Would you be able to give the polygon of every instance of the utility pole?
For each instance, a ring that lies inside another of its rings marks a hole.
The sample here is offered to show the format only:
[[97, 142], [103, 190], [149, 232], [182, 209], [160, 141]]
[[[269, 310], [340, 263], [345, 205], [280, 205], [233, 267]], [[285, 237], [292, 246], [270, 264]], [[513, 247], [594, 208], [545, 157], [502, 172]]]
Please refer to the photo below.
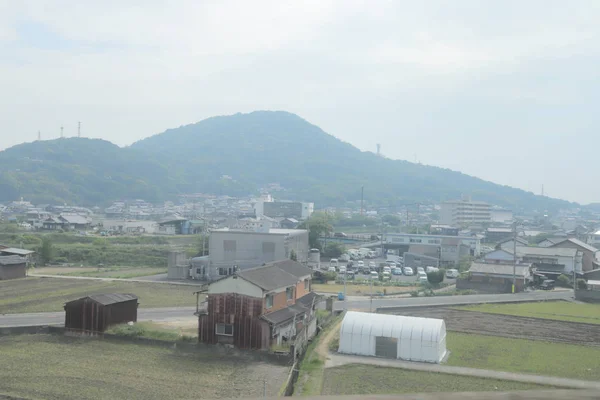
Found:
[[363, 211], [364, 207], [363, 208], [364, 202], [364, 186], [362, 186], [361, 189], [361, 216], [363, 215]]
[[373, 278], [371, 275], [370, 284], [370, 306], [369, 310], [370, 314], [372, 312], [372, 308], [373, 292]]
[[346, 297], [347, 287], [347, 269], [344, 273], [344, 307], [344, 311], [347, 311], [347, 301]]
[[78, 136], [80, 139], [81, 135], [81, 122], [78, 122]]
[[517, 255], [517, 249], [516, 251], [517, 245], [517, 224], [516, 219], [513, 223], [513, 273], [512, 292], [516, 294], [516, 275]]

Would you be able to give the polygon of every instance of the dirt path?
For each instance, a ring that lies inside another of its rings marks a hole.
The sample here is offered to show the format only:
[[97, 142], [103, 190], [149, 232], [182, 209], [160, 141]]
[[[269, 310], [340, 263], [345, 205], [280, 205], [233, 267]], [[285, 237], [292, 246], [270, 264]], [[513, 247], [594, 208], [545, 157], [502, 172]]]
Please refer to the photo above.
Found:
[[450, 366], [437, 364], [430, 364], [386, 359], [371, 357], [352, 356], [348, 355], [332, 354], [326, 363], [325, 368], [332, 368], [348, 364], [365, 364], [386, 367], [398, 368], [429, 372], [443, 373], [455, 375], [470, 376], [493, 379], [531, 383], [552, 386], [558, 386], [568, 388], [600, 390], [600, 383], [591, 381], [586, 381], [556, 377], [551, 377], [519, 373]]
[[429, 308], [425, 309], [406, 309], [395, 314], [420, 317], [441, 318], [445, 320], [446, 326], [449, 331], [480, 334], [513, 338], [518, 338], [593, 346], [600, 346], [600, 325], [563, 321], [485, 313], [473, 311], [464, 311], [445, 308]]
[[336, 324], [329, 329], [320, 341], [318, 345], [315, 350], [319, 356], [326, 360], [329, 358], [329, 344], [333, 339], [339, 330], [342, 322], [341, 318]]

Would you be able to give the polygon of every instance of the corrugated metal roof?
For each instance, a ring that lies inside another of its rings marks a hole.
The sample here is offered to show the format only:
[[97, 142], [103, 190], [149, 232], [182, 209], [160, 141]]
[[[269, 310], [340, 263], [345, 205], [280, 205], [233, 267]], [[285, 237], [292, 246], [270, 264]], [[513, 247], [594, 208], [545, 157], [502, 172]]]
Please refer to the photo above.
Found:
[[1, 250], [0, 248], [0, 253], [2, 253], [14, 255], [21, 255], [23, 256], [35, 253], [35, 251], [23, 249], [15, 248], [2, 248]]
[[[530, 256], [551, 257], [575, 257], [578, 249], [568, 248], [544, 247], [533, 247], [517, 246], [517, 256], [525, 256], [532, 255]], [[509, 247], [503, 250], [512, 254], [513, 249]]]
[[[473, 263], [470, 268], [469, 272], [490, 274], [499, 275], [513, 275], [513, 265], [507, 264], [503, 264]], [[523, 266], [518, 264], [515, 269], [516, 271], [516, 275], [521, 277], [529, 275], [529, 265]]]
[[15, 265], [22, 264], [26, 263], [26, 259], [17, 255], [11, 255], [7, 256], [0, 256], [0, 265]]
[[80, 301], [88, 298], [93, 301], [103, 305], [109, 305], [138, 299], [137, 295], [131, 294], [108, 293], [106, 294], [96, 294], [84, 297], [67, 303], [67, 304]]
[[297, 321], [306, 313], [307, 309], [300, 304], [296, 304], [267, 314], [262, 315], [261, 318], [274, 325], [279, 325], [288, 322], [292, 322], [295, 316]]

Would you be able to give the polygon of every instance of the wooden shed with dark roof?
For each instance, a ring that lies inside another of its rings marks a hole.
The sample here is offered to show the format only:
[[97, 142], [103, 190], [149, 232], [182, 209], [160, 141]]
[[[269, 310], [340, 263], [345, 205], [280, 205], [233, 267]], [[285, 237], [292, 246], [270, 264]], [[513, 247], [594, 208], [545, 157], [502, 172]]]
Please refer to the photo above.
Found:
[[25, 257], [21, 257], [17, 255], [9, 255], [1, 256], [0, 254], [0, 280], [16, 279], [20, 278], [24, 278], [26, 275], [26, 265], [27, 261]]
[[100, 333], [105, 331], [109, 327], [113, 325], [137, 321], [138, 297], [133, 294], [96, 294], [88, 296], [68, 302], [64, 305], [65, 313], [65, 329], [85, 333]]

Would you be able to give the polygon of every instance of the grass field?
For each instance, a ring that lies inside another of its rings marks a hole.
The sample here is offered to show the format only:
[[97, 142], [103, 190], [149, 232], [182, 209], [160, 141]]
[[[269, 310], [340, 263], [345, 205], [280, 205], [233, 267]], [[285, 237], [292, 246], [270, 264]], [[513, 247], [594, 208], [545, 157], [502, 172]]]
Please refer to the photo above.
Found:
[[193, 286], [173, 285], [158, 283], [147, 283], [116, 281], [108, 281], [56, 278], [39, 278], [32, 277], [23, 279], [4, 281], [0, 281], [0, 313], [21, 313], [59, 311], [63, 310], [64, 303], [90, 294], [107, 293], [132, 293], [138, 296], [141, 308], [192, 306], [196, 306], [196, 296], [192, 293], [198, 289]]
[[539, 385], [490, 379], [415, 371], [366, 365], [351, 364], [339, 367], [326, 369], [322, 395], [351, 395], [412, 393], [435, 392], [491, 391], [506, 391], [542, 389], [549, 389], [548, 387]]
[[447, 337], [447, 349], [451, 351], [447, 364], [457, 366], [552, 376], [594, 381], [600, 381], [600, 348], [567, 344], [560, 344], [538, 341], [448, 332]]
[[[416, 286], [373, 286], [373, 295], [382, 294], [385, 288], [387, 293], [407, 293], [416, 289]], [[324, 293], [329, 293], [336, 294], [344, 291], [344, 284], [313, 284], [312, 286], [314, 291]], [[367, 296], [371, 294], [371, 289], [369, 285], [360, 285], [346, 284], [346, 294], [349, 296], [358, 296], [363, 295]]]
[[485, 304], [461, 307], [459, 309], [499, 314], [548, 319], [595, 324], [600, 324], [600, 305], [592, 304], [582, 304], [560, 301], [555, 302], [542, 302], [528, 303], [506, 304]]
[[49, 267], [37, 268], [31, 272], [36, 274], [51, 275], [74, 276], [115, 278], [126, 279], [153, 275], [167, 273], [167, 268], [137, 267], [126, 267], [111, 267], [107, 268], [87, 267]]
[[287, 368], [263, 363], [243, 362], [236, 358], [198, 352], [186, 352], [152, 346], [59, 336], [43, 335], [0, 336], [0, 352], [4, 368], [0, 368], [0, 395], [31, 399], [151, 399], [207, 398], [247, 397], [256, 398], [263, 396], [263, 383], [266, 378], [267, 396], [276, 396], [288, 373]]

